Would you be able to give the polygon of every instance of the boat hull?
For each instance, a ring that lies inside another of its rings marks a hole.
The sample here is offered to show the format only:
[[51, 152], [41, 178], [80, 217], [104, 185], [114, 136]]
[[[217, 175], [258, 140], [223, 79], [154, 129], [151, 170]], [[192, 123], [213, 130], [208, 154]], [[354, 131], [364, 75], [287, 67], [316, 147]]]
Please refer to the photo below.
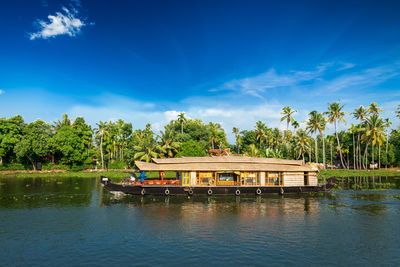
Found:
[[131, 185], [127, 184], [113, 183], [110, 181], [102, 181], [102, 184], [106, 190], [113, 192], [121, 192], [125, 194], [136, 195], [210, 195], [244, 195], [242, 194], [250, 195], [276, 194], [297, 193], [322, 192], [327, 191], [333, 187], [328, 184], [325, 186], [295, 186], [291, 187], [279, 186], [275, 187], [271, 186], [198, 186], [188, 187], [177, 185]]

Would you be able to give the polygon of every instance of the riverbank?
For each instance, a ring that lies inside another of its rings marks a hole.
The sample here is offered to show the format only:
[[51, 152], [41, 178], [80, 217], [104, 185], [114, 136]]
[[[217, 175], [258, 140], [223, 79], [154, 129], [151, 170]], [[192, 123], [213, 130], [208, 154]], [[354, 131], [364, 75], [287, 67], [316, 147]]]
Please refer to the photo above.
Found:
[[[75, 177], [78, 178], [97, 178], [101, 176], [106, 176], [110, 178], [114, 181], [121, 181], [122, 179], [130, 176], [129, 172], [133, 172], [136, 170], [116, 170], [102, 171], [100, 170], [96, 171], [92, 170], [90, 171], [70, 172], [63, 170], [53, 170], [51, 171], [0, 171], [0, 178], [71, 178]], [[388, 170], [323, 170], [319, 172], [318, 177], [319, 180], [327, 179], [327, 178], [335, 176], [338, 177], [349, 177], [382, 176], [400, 176], [400, 169], [390, 169]], [[158, 178], [159, 176], [158, 172], [146, 172], [148, 178]], [[175, 172], [166, 172], [165, 177], [170, 178], [175, 177]]]
[[340, 170], [321, 170], [318, 175], [318, 179], [321, 180], [329, 178], [334, 176], [337, 177], [360, 177], [379, 176], [400, 176], [400, 170], [398, 169], [392, 169], [384, 170], [386, 169], [376, 170], [351, 170], [344, 169]]
[[[88, 171], [70, 172], [63, 170], [54, 170], [50, 171], [0, 171], [0, 178], [98, 178], [101, 176], [105, 176], [111, 179], [116, 182], [121, 181], [121, 180], [130, 176], [129, 172], [135, 172], [135, 170], [114, 170], [104, 171], [100, 170], [96, 171], [92, 170]], [[159, 178], [159, 173], [157, 172], [146, 172], [148, 178]], [[166, 172], [165, 175], [166, 178], [171, 177], [175, 177], [175, 172]], [[139, 173], [136, 174], [139, 176]]]

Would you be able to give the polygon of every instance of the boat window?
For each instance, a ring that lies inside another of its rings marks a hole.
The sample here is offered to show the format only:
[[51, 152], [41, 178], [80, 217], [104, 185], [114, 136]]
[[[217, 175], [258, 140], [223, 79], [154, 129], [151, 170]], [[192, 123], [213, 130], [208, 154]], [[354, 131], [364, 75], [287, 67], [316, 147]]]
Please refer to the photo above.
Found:
[[241, 175], [241, 185], [259, 185], [260, 183], [259, 176], [259, 172], [242, 172]]
[[217, 176], [217, 184], [220, 185], [237, 185], [238, 183], [238, 178], [240, 174], [239, 172], [238, 174], [231, 172], [233, 173], [218, 173]]
[[266, 172], [266, 179], [265, 184], [268, 186], [282, 186], [283, 184], [283, 172]]
[[215, 181], [214, 172], [197, 172], [197, 180], [196, 178], [197, 185], [214, 185], [215, 183]]

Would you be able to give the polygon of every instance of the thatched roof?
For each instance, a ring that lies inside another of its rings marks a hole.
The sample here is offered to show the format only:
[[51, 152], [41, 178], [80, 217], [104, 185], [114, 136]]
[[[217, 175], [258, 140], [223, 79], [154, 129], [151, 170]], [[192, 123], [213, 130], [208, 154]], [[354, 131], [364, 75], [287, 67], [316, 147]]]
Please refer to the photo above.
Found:
[[260, 158], [228, 156], [221, 156], [219, 157], [192, 157], [176, 158], [152, 159], [153, 163], [149, 163], [138, 161], [134, 162], [138, 168], [144, 171], [315, 171], [317, 170], [308, 165], [304, 165], [302, 161], [277, 159], [273, 158]]

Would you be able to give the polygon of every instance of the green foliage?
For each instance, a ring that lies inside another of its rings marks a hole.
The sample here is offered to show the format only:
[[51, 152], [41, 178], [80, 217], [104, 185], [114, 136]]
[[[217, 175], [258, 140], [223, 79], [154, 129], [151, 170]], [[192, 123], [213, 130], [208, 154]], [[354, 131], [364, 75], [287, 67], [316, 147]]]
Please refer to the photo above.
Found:
[[0, 170], [28, 170], [32, 169], [32, 166], [28, 165], [24, 165], [20, 163], [7, 163], [5, 164], [0, 164]]
[[123, 161], [117, 160], [113, 162], [109, 162], [108, 165], [108, 169], [122, 169], [126, 168], [126, 163]]
[[25, 126], [23, 130], [23, 136], [20, 142], [15, 146], [16, 156], [21, 160], [28, 160], [33, 166], [36, 170], [36, 162], [42, 158], [50, 154], [50, 148], [49, 144], [52, 136], [51, 128], [50, 125], [41, 120], [38, 120]]
[[206, 156], [206, 150], [200, 143], [193, 140], [186, 142], [181, 145], [179, 153], [175, 156], [178, 157], [192, 157], [196, 156], [200, 157], [202, 156]]

